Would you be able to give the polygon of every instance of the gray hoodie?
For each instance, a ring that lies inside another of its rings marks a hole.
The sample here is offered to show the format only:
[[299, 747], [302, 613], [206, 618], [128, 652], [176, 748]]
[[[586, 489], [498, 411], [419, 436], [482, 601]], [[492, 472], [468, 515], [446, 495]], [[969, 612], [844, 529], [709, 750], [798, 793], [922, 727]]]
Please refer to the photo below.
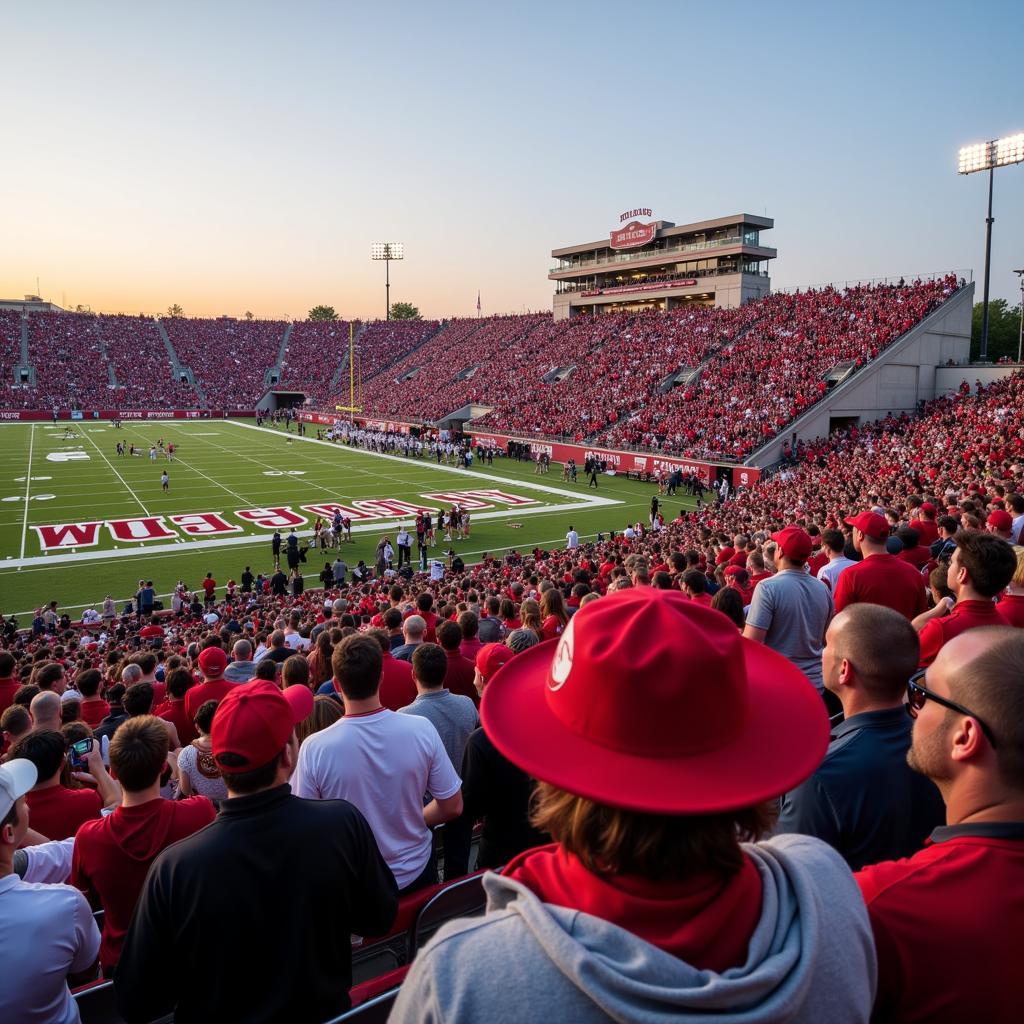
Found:
[[519, 882], [492, 873], [484, 877], [488, 903], [486, 916], [446, 924], [417, 957], [396, 1001], [389, 1021], [521, 1023], [530, 1021], [593, 1022], [612, 1020], [632, 1024], [657, 1024], [713, 1018], [719, 1024], [752, 1024], [769, 1021], [832, 1024], [869, 1020], [876, 984], [875, 950], [865, 907], [848, 866], [828, 845], [810, 837], [786, 835], [744, 847], [758, 867], [763, 887], [761, 916], [750, 943], [746, 964], [720, 973], [697, 969], [626, 931], [594, 916], [544, 903]]

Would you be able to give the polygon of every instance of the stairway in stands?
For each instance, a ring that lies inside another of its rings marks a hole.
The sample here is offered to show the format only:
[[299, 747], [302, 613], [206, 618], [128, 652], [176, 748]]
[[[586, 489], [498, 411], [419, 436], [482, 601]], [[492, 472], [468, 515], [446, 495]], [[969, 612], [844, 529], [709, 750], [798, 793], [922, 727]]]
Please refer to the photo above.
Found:
[[168, 355], [174, 377], [180, 381], [183, 377], [193, 389], [198, 397], [200, 407], [207, 408], [207, 396], [199, 384], [191, 368], [182, 364], [162, 322], [159, 317], [154, 317], [154, 322], [157, 327], [163, 343]]

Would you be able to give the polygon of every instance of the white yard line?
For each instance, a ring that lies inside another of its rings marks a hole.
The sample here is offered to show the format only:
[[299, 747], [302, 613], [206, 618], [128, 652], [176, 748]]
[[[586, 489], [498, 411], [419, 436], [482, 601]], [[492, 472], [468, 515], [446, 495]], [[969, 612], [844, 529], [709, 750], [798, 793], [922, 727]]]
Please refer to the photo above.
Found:
[[[100, 561], [114, 557], [114, 552], [109, 549], [60, 554], [33, 556], [16, 559], [8, 559], [0, 562], [0, 570], [43, 565], [47, 566], [82, 561]], [[497, 509], [491, 512], [473, 512], [472, 523], [487, 519], [517, 518], [529, 515], [541, 515], [581, 510], [582, 506], [577, 503], [557, 505], [540, 505], [531, 508], [511, 507]], [[188, 542], [188, 551], [269, 543], [272, 534], [269, 530], [265, 536], [250, 534], [244, 536]], [[409, 523], [409, 515], [391, 520], [381, 520], [352, 526], [352, 533], [394, 532], [404, 523]], [[135, 553], [149, 555], [182, 550], [179, 540], [167, 543], [147, 544], [136, 553], [122, 548], [116, 552], [118, 557], [132, 557]], [[605, 499], [601, 504], [614, 505], [622, 503]]]
[[150, 512], [134, 490], [130, 487], [99, 446], [89, 437], [83, 433], [86, 438], [93, 446], [126, 490], [138, 504], [146, 516], [150, 516]]
[[25, 506], [22, 527], [20, 554], [19, 558], [23, 559], [25, 554], [31, 485], [31, 481], [34, 440], [34, 429], [35, 425], [33, 423], [30, 434], [30, 444], [28, 460], [28, 468], [26, 474], [26, 490], [24, 502]]

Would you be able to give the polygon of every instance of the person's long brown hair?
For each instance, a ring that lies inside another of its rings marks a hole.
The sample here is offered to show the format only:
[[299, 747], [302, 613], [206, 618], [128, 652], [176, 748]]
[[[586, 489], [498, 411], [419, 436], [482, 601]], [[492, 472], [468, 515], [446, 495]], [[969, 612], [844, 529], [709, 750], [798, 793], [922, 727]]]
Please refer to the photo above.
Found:
[[606, 806], [539, 781], [535, 793], [531, 822], [538, 830], [547, 832], [566, 850], [576, 856], [587, 869], [596, 875], [638, 875], [653, 881], [678, 881], [707, 870], [727, 877], [739, 871], [744, 861], [740, 841], [755, 841], [770, 830], [776, 813], [772, 805], [765, 803], [715, 815], [672, 816], [642, 813]]

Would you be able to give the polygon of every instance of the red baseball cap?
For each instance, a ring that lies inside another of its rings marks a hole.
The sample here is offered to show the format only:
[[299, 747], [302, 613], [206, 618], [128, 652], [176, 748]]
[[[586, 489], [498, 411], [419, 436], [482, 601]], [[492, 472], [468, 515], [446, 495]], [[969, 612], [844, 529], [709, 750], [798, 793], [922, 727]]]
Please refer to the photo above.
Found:
[[937, 510], [935, 505], [930, 502], [924, 502], [920, 507], [920, 511], [927, 514], [931, 515], [935, 514]]
[[741, 572], [745, 571], [745, 568], [737, 565], [729, 565], [724, 571], [724, 575], [728, 577], [733, 577], [738, 576]]
[[204, 676], [208, 678], [221, 676], [227, 667], [228, 657], [221, 647], [213, 646], [204, 649], [200, 654], [198, 660], [198, 665]]
[[475, 666], [485, 680], [490, 680], [501, 667], [515, 656], [516, 652], [503, 643], [489, 643], [484, 645], [478, 650], [475, 660]]
[[481, 712], [484, 729], [501, 752], [530, 775], [572, 793], [612, 806], [643, 812], [677, 815], [716, 813], [752, 805], [790, 790], [814, 772], [827, 748], [830, 727], [824, 705], [805, 675], [783, 656], [740, 635], [732, 622], [719, 612], [686, 599], [682, 593], [644, 587], [618, 591], [577, 611], [561, 636], [519, 654], [497, 674], [484, 691]]
[[783, 556], [795, 560], [808, 559], [813, 549], [813, 540], [807, 532], [798, 526], [790, 526], [771, 535], [771, 539], [776, 542]]
[[1006, 532], [1012, 530], [1013, 524], [1013, 518], [1009, 513], [1001, 509], [997, 509], [990, 512], [985, 523], [999, 531]]
[[[222, 699], [215, 713], [210, 734], [214, 758], [227, 774], [254, 770], [267, 764], [275, 758], [285, 746], [295, 726], [309, 716], [314, 706], [314, 697], [307, 687], [299, 685], [291, 686], [282, 691], [271, 681], [256, 680], [235, 686]], [[223, 754], [235, 755], [230, 765], [221, 762]], [[241, 764], [235, 762], [235, 756], [244, 759]]]
[[889, 537], [890, 531], [888, 522], [883, 515], [869, 511], [865, 511], [852, 518], [845, 518], [844, 523], [859, 530], [872, 540], [883, 542]]

